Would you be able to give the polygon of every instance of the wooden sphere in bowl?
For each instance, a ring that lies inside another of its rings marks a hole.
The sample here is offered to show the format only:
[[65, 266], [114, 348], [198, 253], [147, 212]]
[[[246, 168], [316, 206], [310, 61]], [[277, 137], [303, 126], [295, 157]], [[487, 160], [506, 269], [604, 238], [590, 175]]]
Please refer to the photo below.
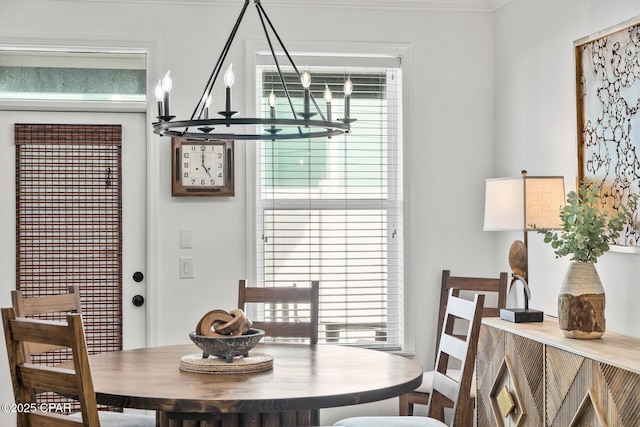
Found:
[[265, 333], [263, 330], [252, 328], [245, 333], [237, 336], [227, 336], [215, 337], [199, 335], [194, 332], [189, 334], [190, 339], [203, 351], [203, 358], [207, 358], [211, 355], [225, 359], [226, 363], [231, 363], [236, 356], [242, 356], [247, 357], [251, 349], [257, 345], [260, 340], [264, 337]]

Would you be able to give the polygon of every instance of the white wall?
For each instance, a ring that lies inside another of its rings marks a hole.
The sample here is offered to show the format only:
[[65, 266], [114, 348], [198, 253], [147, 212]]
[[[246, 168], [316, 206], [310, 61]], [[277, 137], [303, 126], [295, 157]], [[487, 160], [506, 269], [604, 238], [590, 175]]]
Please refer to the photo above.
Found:
[[[406, 228], [408, 340], [415, 349], [416, 360], [431, 368], [434, 351], [437, 300], [441, 269], [448, 268], [456, 274], [497, 274], [493, 234], [482, 232], [484, 178], [494, 176], [493, 99], [493, 14], [480, 12], [445, 12], [414, 10], [354, 10], [345, 8], [327, 9], [300, 6], [274, 7], [265, 6], [284, 40], [409, 44], [412, 58], [408, 74], [411, 87], [406, 87]], [[187, 336], [202, 313], [217, 307], [234, 307], [238, 279], [247, 276], [247, 213], [244, 145], [236, 142], [236, 198], [213, 200], [178, 199], [170, 197], [170, 142], [153, 136], [160, 148], [158, 164], [151, 164], [150, 192], [158, 191], [157, 206], [150, 206], [150, 217], [157, 220], [154, 248], [149, 292], [156, 296], [153, 306], [155, 335], [150, 340], [158, 345], [189, 342]], [[240, 7], [191, 5], [35, 0], [1, 0], [0, 10], [4, 22], [0, 31], [0, 44], [22, 40], [28, 43], [95, 41], [96, 46], [137, 39], [157, 43], [156, 69], [149, 70], [152, 84], [169, 68], [173, 76], [172, 109], [182, 117], [189, 115]], [[0, 285], [0, 303], [9, 305], [9, 291], [15, 287], [14, 196], [12, 191], [14, 151], [10, 124], [2, 124], [0, 146], [0, 180], [9, 190], [3, 193], [0, 205], [0, 266], [4, 279]], [[244, 68], [244, 41], [260, 39], [257, 20], [251, 3], [231, 57], [237, 77], [252, 71]], [[0, 402], [12, 401], [4, 352], [0, 352]], [[178, 256], [193, 255], [195, 263], [195, 280], [179, 280]], [[193, 229], [193, 250], [179, 249], [179, 229]], [[234, 86], [234, 104], [240, 111], [248, 111], [241, 83]], [[395, 401], [375, 406], [376, 410], [396, 411]], [[329, 410], [323, 420], [324, 424], [345, 413], [338, 410], [335, 416]]]
[[[496, 147], [496, 176], [517, 176], [524, 168], [532, 175], [564, 175], [566, 191], [574, 189], [577, 177], [577, 153], [575, 79], [573, 42], [640, 15], [640, 3], [636, 0], [513, 0], [495, 13], [495, 111]], [[609, 252], [598, 261], [597, 268], [606, 291], [607, 301], [606, 316], [608, 330], [639, 337], [640, 314], [635, 305], [640, 267], [639, 256]], [[531, 306], [555, 315], [558, 291], [568, 263], [567, 259], [555, 259], [552, 248], [542, 242], [542, 236], [530, 232], [530, 282], [533, 295]], [[498, 233], [498, 268], [508, 269], [507, 252], [512, 239], [521, 238], [521, 234]]]

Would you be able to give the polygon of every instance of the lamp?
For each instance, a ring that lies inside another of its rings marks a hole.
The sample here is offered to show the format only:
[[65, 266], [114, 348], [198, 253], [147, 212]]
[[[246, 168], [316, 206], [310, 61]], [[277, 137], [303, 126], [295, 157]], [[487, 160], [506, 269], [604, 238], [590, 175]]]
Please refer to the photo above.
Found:
[[[225, 110], [218, 112], [222, 118], [208, 118], [208, 107], [204, 104], [210, 96], [241, 23], [250, 0], [245, 0], [244, 5], [208, 80], [203, 93], [195, 107], [189, 120], [172, 120], [176, 117], [169, 115], [169, 92], [171, 88], [170, 77], [169, 84], [163, 79], [156, 88], [156, 97], [158, 104], [158, 121], [152, 124], [154, 133], [162, 136], [181, 137], [202, 140], [279, 140], [305, 138], [329, 137], [350, 132], [350, 125], [355, 119], [350, 118], [349, 108], [352, 83], [348, 78], [344, 89], [345, 115], [344, 119], [332, 120], [330, 101], [327, 101], [327, 111], [325, 117], [309, 88], [312, 74], [307, 70], [300, 73], [261, 4], [261, 0], [253, 0], [278, 73], [279, 80], [291, 111], [289, 117], [275, 117], [275, 96], [269, 98], [270, 110], [269, 118], [238, 117], [236, 111], [231, 111], [231, 88], [235, 80], [231, 64], [224, 75], [226, 90]], [[274, 40], [278, 43], [300, 81], [304, 92], [304, 111], [296, 113], [274, 49]], [[247, 132], [247, 128], [252, 128], [253, 132]], [[316, 114], [320, 118], [312, 119]]]
[[516, 281], [522, 282], [525, 293], [525, 308], [507, 308], [501, 310], [500, 315], [502, 319], [517, 323], [526, 322], [542, 322], [543, 312], [538, 310], [529, 309], [528, 305], [531, 295], [529, 287], [528, 260], [528, 231], [534, 230], [534, 226], [540, 228], [557, 229], [561, 228], [560, 210], [565, 204], [564, 181], [563, 176], [543, 176], [533, 177], [527, 176], [527, 171], [522, 171], [521, 177], [486, 179], [485, 193], [484, 231], [524, 231], [524, 241], [516, 240], [511, 246], [509, 254], [509, 261], [512, 271], [512, 278], [510, 289]]

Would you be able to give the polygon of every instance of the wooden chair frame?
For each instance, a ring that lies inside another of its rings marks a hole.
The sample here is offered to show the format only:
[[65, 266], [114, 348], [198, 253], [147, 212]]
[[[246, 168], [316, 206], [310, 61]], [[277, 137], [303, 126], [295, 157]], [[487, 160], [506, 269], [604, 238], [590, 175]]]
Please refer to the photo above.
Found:
[[[433, 388], [429, 398], [429, 416], [444, 422], [444, 407], [450, 407], [454, 408], [450, 426], [462, 426], [473, 425], [473, 407], [469, 405], [472, 380], [475, 368], [475, 361], [485, 295], [477, 293], [472, 301], [457, 297], [454, 289], [450, 289], [444, 321], [447, 326], [453, 324], [456, 319], [464, 319], [468, 321], [466, 333], [461, 336], [454, 333], [446, 326], [440, 337], [433, 383]], [[451, 356], [460, 362], [460, 376], [457, 380], [447, 375], [448, 363]]]
[[246, 282], [243, 278], [239, 283], [238, 307], [245, 310], [248, 303], [273, 303], [310, 304], [310, 319], [307, 323], [292, 319], [292, 321], [253, 321], [253, 327], [264, 330], [266, 336], [272, 337], [295, 338], [308, 338], [311, 344], [317, 344], [318, 340], [319, 287], [319, 281], [313, 281], [310, 287], [246, 287]]
[[[93, 387], [81, 315], [76, 313], [67, 315], [65, 323], [17, 317], [13, 308], [2, 308], [2, 318], [10, 370], [14, 393], [16, 403], [27, 404], [36, 402], [32, 400], [33, 390], [53, 392], [76, 397], [80, 403], [82, 420], [73, 419], [61, 413], [36, 411], [32, 412], [18, 412], [18, 425], [34, 427], [39, 426], [79, 426], [100, 427], [96, 398]], [[72, 349], [74, 370], [32, 364], [26, 359], [22, 343], [35, 343], [59, 347], [67, 347]]]
[[[441, 282], [440, 303], [438, 318], [438, 327], [436, 341], [436, 349], [439, 348], [445, 317], [449, 295], [449, 291], [452, 290], [452, 295], [456, 297], [460, 295], [460, 291], [468, 291], [484, 295], [491, 294], [496, 294], [497, 297], [496, 306], [485, 306], [483, 303], [482, 317], [498, 317], [501, 308], [505, 308], [508, 289], [508, 273], [504, 272], [500, 273], [499, 278], [490, 278], [451, 276], [450, 270], [443, 270]], [[400, 396], [399, 401], [399, 415], [413, 415], [415, 404], [428, 405], [431, 394], [417, 390]], [[451, 334], [453, 329], [453, 322], [448, 326], [447, 333]], [[474, 407], [475, 403], [472, 399], [469, 404]], [[438, 354], [436, 351], [436, 360]]]

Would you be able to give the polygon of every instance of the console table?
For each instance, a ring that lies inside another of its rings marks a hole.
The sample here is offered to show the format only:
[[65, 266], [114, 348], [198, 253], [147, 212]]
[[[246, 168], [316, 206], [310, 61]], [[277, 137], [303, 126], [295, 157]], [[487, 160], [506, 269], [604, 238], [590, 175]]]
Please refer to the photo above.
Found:
[[485, 318], [482, 322], [476, 362], [477, 386], [477, 426], [554, 426], [558, 427], [605, 426], [635, 427], [640, 426], [640, 340], [607, 331], [602, 338], [594, 340], [578, 340], [564, 337], [558, 327], [557, 318], [546, 316], [542, 323], [512, 323], [496, 318]]

